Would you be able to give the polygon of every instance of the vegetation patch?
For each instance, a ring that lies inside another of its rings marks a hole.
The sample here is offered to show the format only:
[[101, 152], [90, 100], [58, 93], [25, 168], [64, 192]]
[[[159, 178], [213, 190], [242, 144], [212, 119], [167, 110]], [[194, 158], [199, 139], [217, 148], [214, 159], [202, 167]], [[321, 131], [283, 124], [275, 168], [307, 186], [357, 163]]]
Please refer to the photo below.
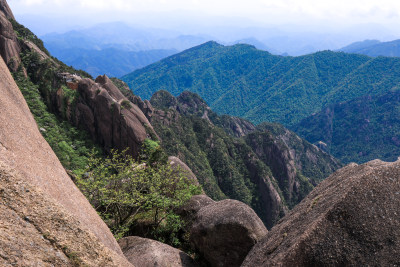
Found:
[[180, 217], [175, 214], [175, 210], [187, 202], [193, 195], [201, 193], [201, 189], [181, 171], [174, 170], [161, 154], [158, 143], [150, 140], [145, 143], [141, 160], [137, 161], [125, 151], [119, 152], [113, 150], [108, 158], [98, 157], [94, 154], [90, 157], [86, 170], [77, 178], [77, 185], [85, 195], [109, 227], [117, 239], [121, 238], [129, 234], [138, 223], [145, 224], [147, 223], [150, 237], [175, 246], [179, 246], [181, 241], [178, 234], [183, 228], [184, 224]]

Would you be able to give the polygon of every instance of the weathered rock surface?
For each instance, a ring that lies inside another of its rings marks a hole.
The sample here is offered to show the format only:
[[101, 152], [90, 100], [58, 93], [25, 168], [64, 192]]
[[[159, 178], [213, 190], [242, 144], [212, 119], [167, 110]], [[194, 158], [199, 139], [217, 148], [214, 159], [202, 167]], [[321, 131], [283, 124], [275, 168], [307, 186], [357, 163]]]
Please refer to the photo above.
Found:
[[123, 255], [116, 241], [106, 225], [72, 181], [65, 171], [55, 154], [39, 132], [37, 125], [20, 91], [12, 77], [3, 60], [0, 60], [0, 159], [18, 172], [24, 180], [38, 187], [60, 204], [73, 216], [92, 231], [106, 246]]
[[244, 262], [242, 267], [269, 266], [398, 266], [400, 261], [400, 161], [388, 163], [377, 160], [362, 165], [350, 164], [332, 175], [318, 186], [294, 209], [275, 226], [251, 251]]
[[15, 21], [15, 18], [6, 0], [0, 0], [0, 11], [4, 13], [4, 14], [7, 19], [14, 19]]
[[216, 203], [216, 202], [206, 195], [204, 194], [202, 195], [196, 195], [191, 198], [185, 205], [178, 210], [178, 214], [182, 216], [187, 223], [191, 224], [196, 216], [197, 212], [202, 208], [208, 205]]
[[32, 186], [25, 181], [24, 177], [14, 172], [0, 160], [0, 266], [96, 266], [132, 266], [124, 257], [103, 245], [95, 235], [82, 226], [75, 216], [71, 216], [63, 207], [55, 203], [53, 199], [49, 197], [36, 187]]
[[17, 38], [11, 23], [8, 19], [8, 17], [13, 16], [11, 11], [8, 6], [6, 0], [0, 0], [0, 54], [1, 56], [12, 71], [16, 71], [18, 68], [21, 62], [20, 56], [19, 56], [21, 49], [18, 43]]
[[185, 253], [177, 249], [157, 241], [149, 239], [133, 236], [120, 239], [118, 243], [119, 243], [123, 252], [125, 256], [130, 262], [136, 266], [145, 267], [192, 267], [196, 266], [191, 257]]
[[76, 107], [75, 116], [72, 120], [74, 124], [87, 130], [94, 139], [108, 151], [115, 149], [123, 150], [129, 147], [129, 153], [135, 156], [137, 156], [144, 140], [149, 137], [149, 134], [155, 134], [150, 123], [139, 107], [127, 100], [106, 75], [97, 77], [96, 82], [90, 79], [82, 79], [78, 85], [78, 90], [79, 96]]
[[258, 126], [256, 131], [247, 135], [245, 138], [246, 142], [263, 162], [269, 166], [274, 176], [277, 180], [286, 200], [291, 208], [307, 195], [310, 190], [330, 174], [342, 166], [340, 162], [327, 153], [297, 136], [296, 134], [278, 124], [264, 123]]
[[240, 265], [250, 250], [261, 238], [265, 236], [268, 232], [263, 223], [252, 209], [244, 203], [234, 200], [228, 199], [205, 206], [198, 211], [190, 232], [191, 236], [191, 241], [209, 263], [213, 266], [226, 266], [232, 267]]
[[167, 158], [171, 166], [174, 170], [178, 170], [183, 172], [185, 176], [191, 180], [196, 182], [196, 184], [199, 184], [197, 178], [190, 168], [182, 161], [178, 158], [174, 156], [171, 156]]

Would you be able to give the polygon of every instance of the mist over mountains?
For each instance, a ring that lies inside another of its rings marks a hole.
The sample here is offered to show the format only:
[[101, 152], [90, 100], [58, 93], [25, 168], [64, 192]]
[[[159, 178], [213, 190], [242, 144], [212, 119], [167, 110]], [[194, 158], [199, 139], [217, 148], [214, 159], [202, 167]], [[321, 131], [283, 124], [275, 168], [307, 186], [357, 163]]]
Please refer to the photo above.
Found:
[[[60, 30], [56, 32], [45, 32], [40, 36], [48, 50], [59, 59], [74, 67], [83, 69], [94, 76], [102, 74], [119, 77], [137, 69], [155, 62], [163, 58], [209, 41], [214, 41], [226, 45], [231, 45], [240, 43], [253, 45], [258, 49], [270, 52], [275, 55], [282, 55], [299, 56], [325, 50], [338, 50], [353, 42], [373, 37], [383, 40], [390, 40], [396, 38], [388, 29], [379, 25], [363, 25], [351, 27], [342, 30], [330, 28], [324, 29], [291, 25], [281, 25], [277, 26], [269, 25], [253, 25], [246, 21], [240, 26], [240, 20], [234, 24], [222, 23], [208, 26], [209, 22], [202, 26], [190, 21], [186, 26], [172, 27], [169, 22], [163, 27], [155, 27], [132, 24], [124, 22], [107, 22], [88, 27], [71, 26], [71, 30]], [[45, 19], [34, 22], [34, 17], [27, 16], [28, 23], [41, 25], [45, 23]], [[109, 56], [115, 58], [113, 62], [109, 62], [107, 68], [99, 67], [100, 63], [108, 60]]]
[[338, 51], [342, 51], [348, 53], [352, 53], [361, 54], [373, 57], [381, 56], [392, 57], [400, 57], [400, 40], [395, 40], [387, 42], [381, 42], [377, 40], [364, 40], [366, 41], [356, 42], [351, 44], [338, 50]]

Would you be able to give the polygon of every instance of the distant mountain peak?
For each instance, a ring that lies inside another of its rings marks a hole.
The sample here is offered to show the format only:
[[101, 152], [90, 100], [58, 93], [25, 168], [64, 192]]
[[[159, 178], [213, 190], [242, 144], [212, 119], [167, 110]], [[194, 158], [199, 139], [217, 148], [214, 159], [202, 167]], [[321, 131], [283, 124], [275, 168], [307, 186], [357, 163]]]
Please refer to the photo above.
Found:
[[366, 40], [361, 42], [356, 42], [338, 50], [338, 51], [342, 51], [348, 53], [353, 53], [366, 55], [372, 57], [384, 56], [389, 57], [400, 57], [400, 40], [395, 40], [387, 42], [381, 42], [377, 40]]
[[205, 42], [205, 43], [198, 46], [199, 47], [219, 47], [224, 46], [218, 43], [219, 42], [214, 41], [210, 40], [212, 41]]

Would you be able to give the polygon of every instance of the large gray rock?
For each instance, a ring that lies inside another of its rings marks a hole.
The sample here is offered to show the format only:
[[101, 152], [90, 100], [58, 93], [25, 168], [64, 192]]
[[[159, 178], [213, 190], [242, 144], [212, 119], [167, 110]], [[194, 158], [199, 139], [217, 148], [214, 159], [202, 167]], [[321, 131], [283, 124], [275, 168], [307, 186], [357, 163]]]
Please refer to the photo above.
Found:
[[275, 226], [251, 251], [244, 262], [242, 267], [272, 266], [399, 266], [400, 262], [400, 161], [389, 163], [376, 160], [363, 165], [351, 164], [336, 172], [318, 186], [294, 209]]
[[190, 225], [191, 225], [198, 211], [202, 208], [208, 205], [216, 203], [216, 202], [206, 195], [204, 194], [202, 195], [196, 195], [191, 198], [186, 204], [177, 211], [178, 214], [183, 217], [186, 222]]
[[234, 200], [228, 199], [207, 205], [199, 210], [190, 232], [191, 237], [191, 241], [209, 263], [213, 266], [221, 266], [232, 267], [240, 265], [250, 250], [261, 238], [267, 234], [267, 230], [263, 223], [252, 209], [244, 203]]
[[128, 261], [136, 266], [145, 267], [192, 267], [196, 266], [191, 258], [185, 253], [177, 249], [157, 241], [140, 237], [134, 236], [119, 239], [119, 244], [124, 254]]

